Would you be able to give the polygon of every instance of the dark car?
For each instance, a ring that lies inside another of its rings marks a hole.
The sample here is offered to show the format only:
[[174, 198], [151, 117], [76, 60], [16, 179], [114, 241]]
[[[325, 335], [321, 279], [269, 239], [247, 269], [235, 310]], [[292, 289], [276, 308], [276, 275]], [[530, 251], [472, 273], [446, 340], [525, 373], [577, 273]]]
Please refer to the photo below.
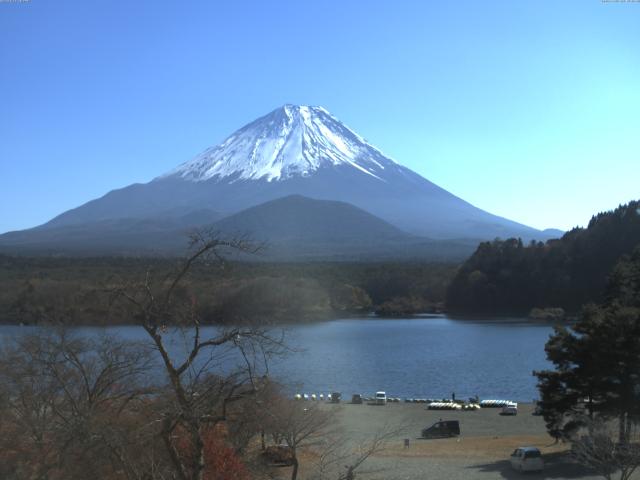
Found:
[[287, 445], [274, 445], [270, 446], [267, 446], [263, 454], [265, 458], [269, 463], [288, 466], [293, 464], [293, 456], [291, 448]]
[[424, 428], [422, 431], [422, 438], [443, 438], [456, 436], [460, 435], [460, 428], [459, 421], [452, 420], [454, 421], [440, 421], [433, 424], [432, 426]]
[[341, 397], [341, 393], [339, 392], [332, 392], [330, 396], [330, 402], [333, 403], [340, 403]]
[[362, 404], [363, 402], [362, 396], [359, 394], [353, 394], [352, 396], [351, 403], [354, 404]]

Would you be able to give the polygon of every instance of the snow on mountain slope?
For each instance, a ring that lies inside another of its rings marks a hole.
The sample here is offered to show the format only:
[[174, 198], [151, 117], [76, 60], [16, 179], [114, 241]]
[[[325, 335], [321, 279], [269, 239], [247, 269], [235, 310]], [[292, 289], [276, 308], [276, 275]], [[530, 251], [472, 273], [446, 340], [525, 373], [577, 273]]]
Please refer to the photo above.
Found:
[[[79, 235], [77, 229], [99, 232], [100, 244], [127, 247], [141, 239], [153, 246], [156, 242], [158, 219], [167, 231], [191, 218], [192, 226], [202, 225], [284, 197], [300, 195], [313, 199], [343, 202], [366, 212], [409, 234], [440, 240], [462, 239], [487, 240], [495, 238], [521, 237], [525, 240], [549, 238], [551, 235], [481, 210], [384, 155], [321, 107], [285, 105], [237, 130], [221, 144], [206, 150], [192, 160], [147, 183], [125, 186], [63, 213], [43, 225], [22, 233], [0, 236], [0, 245], [43, 241], [37, 245], [77, 244], [80, 236], [90, 243], [88, 237]], [[292, 217], [291, 224], [302, 230], [308, 228]], [[154, 226], [152, 234], [142, 236], [149, 224]], [[200, 215], [202, 211], [216, 213], [215, 217]]]
[[281, 181], [296, 176], [306, 177], [322, 167], [346, 165], [382, 181], [385, 168], [396, 164], [321, 107], [285, 105], [241, 128], [219, 145], [208, 149], [196, 157], [159, 178], [176, 177], [193, 181], [203, 181], [213, 179], [232, 181], [243, 180], [254, 180]]

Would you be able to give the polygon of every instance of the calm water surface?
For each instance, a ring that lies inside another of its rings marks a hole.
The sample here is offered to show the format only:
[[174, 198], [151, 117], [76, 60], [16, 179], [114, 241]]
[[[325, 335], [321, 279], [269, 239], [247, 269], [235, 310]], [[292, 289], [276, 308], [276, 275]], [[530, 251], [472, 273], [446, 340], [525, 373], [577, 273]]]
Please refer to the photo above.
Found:
[[[443, 316], [403, 319], [387, 319], [369, 318], [347, 319], [286, 328], [286, 342], [300, 351], [271, 362], [270, 373], [291, 386], [292, 391], [311, 393], [326, 393], [330, 391], [341, 391], [345, 396], [355, 392], [370, 395], [377, 390], [386, 390], [388, 395], [401, 397], [444, 398], [455, 392], [458, 399], [478, 395], [482, 398], [505, 398], [520, 401], [530, 401], [537, 396], [536, 380], [531, 371], [549, 367], [545, 358], [544, 347], [552, 328], [549, 324], [529, 323], [521, 319], [486, 321], [456, 320]], [[138, 327], [91, 328], [75, 328], [77, 333], [90, 336], [115, 333], [127, 339], [146, 341], [145, 333]], [[0, 336], [13, 336], [32, 329], [13, 326], [0, 326]], [[171, 350], [177, 355], [184, 349], [185, 340], [176, 334], [171, 343]], [[227, 357], [220, 362], [230, 362], [232, 357]]]

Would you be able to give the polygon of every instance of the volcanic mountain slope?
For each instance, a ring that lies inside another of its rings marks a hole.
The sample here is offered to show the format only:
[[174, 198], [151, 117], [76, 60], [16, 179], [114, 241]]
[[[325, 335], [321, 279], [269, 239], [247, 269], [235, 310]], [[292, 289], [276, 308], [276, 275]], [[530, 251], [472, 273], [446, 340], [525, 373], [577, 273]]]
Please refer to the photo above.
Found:
[[[371, 214], [408, 233], [436, 239], [463, 239], [480, 240], [518, 236], [524, 239], [547, 239], [549, 234], [480, 210], [385, 156], [321, 107], [285, 105], [241, 128], [217, 146], [208, 149], [193, 159], [145, 184], [135, 184], [110, 192], [104, 196], [60, 215], [42, 226], [16, 234], [0, 236], [0, 246], [28, 241], [34, 234], [42, 238], [42, 230], [55, 231], [57, 245], [65, 242], [65, 231], [74, 233], [100, 225], [104, 228], [115, 223], [120, 231], [110, 231], [126, 245], [126, 224], [133, 229], [140, 223], [162, 219], [170, 224], [183, 224], [184, 219], [203, 211], [216, 212], [217, 218], [228, 216], [271, 200], [297, 194], [317, 199], [346, 202]], [[193, 226], [203, 223], [193, 220]]]
[[[252, 207], [215, 222], [215, 213], [208, 211], [171, 220], [148, 220], [130, 219], [106, 220], [80, 225], [65, 225], [53, 228], [39, 228], [28, 231], [5, 234], [5, 250], [14, 253], [58, 253], [74, 255], [152, 255], [165, 256], [183, 252], [186, 247], [189, 234], [195, 229], [201, 229], [227, 239], [235, 238], [245, 240], [262, 247], [257, 255], [240, 255], [243, 259], [272, 261], [337, 260], [427, 259], [441, 261], [461, 261], [474, 251], [475, 243], [467, 241], [436, 241], [408, 234], [363, 210], [343, 202], [312, 199], [298, 195], [291, 195]], [[236, 252], [224, 252], [230, 256]]]
[[92, 222], [72, 223], [54, 226], [47, 225], [21, 231], [9, 232], [0, 236], [0, 252], [24, 254], [56, 254], [89, 256], [98, 255], [163, 255], [184, 252], [188, 244], [189, 233], [195, 229], [212, 224], [221, 217], [217, 212], [204, 209], [183, 214], [177, 213], [160, 217], [100, 219]]
[[291, 241], [310, 242], [321, 240], [327, 243], [338, 243], [352, 241], [371, 243], [381, 240], [387, 241], [402, 240], [413, 237], [359, 208], [343, 202], [314, 200], [300, 195], [291, 195], [252, 207], [218, 221], [213, 225], [214, 229], [228, 234], [249, 235], [258, 241], [287, 242]]
[[264, 254], [270, 259], [332, 259], [336, 260], [359, 259], [369, 260], [378, 259], [406, 259], [427, 258], [431, 260], [458, 260], [468, 257], [476, 246], [472, 242], [456, 241], [435, 241], [408, 234], [363, 210], [343, 202], [316, 200], [297, 195], [292, 195], [250, 208], [221, 220], [213, 224], [213, 229], [227, 236], [246, 236], [258, 242], [265, 242], [266, 248]]

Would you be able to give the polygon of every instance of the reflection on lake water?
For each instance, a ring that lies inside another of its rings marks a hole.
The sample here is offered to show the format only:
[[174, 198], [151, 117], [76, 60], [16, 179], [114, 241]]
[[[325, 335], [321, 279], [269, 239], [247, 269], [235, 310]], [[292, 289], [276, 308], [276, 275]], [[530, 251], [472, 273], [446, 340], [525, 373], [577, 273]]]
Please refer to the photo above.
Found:
[[[455, 320], [442, 315], [404, 319], [356, 318], [286, 327], [286, 343], [300, 351], [272, 361], [270, 365], [270, 374], [291, 386], [292, 391], [323, 393], [340, 390], [346, 397], [355, 392], [370, 395], [377, 390], [385, 390], [389, 396], [432, 398], [450, 397], [454, 391], [458, 399], [478, 395], [482, 398], [506, 398], [519, 401], [530, 401], [537, 396], [536, 380], [531, 371], [548, 368], [543, 347], [553, 329], [549, 324], [529, 323], [521, 319], [483, 320]], [[147, 341], [146, 332], [132, 325], [106, 328], [79, 327], [74, 329], [80, 335], [116, 334], [131, 340]], [[26, 327], [0, 326], [0, 337], [17, 335], [32, 330]], [[176, 355], [185, 348], [185, 338], [174, 334], [171, 341], [171, 351]], [[226, 357], [225, 362], [235, 361]]]

